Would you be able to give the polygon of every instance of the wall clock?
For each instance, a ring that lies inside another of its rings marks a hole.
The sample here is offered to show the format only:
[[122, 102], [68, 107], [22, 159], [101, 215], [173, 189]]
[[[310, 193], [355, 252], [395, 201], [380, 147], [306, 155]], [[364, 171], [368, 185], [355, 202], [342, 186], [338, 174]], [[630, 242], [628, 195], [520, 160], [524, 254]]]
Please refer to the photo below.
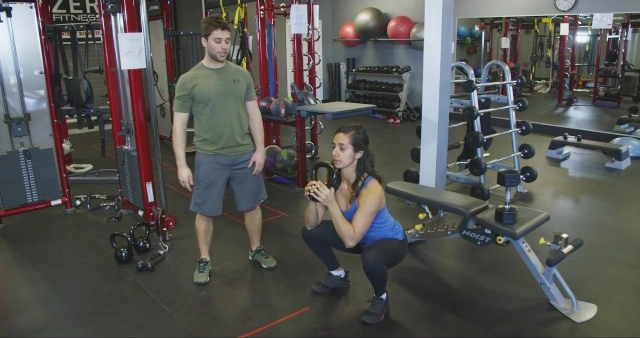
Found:
[[576, 4], [577, 0], [553, 0], [554, 7], [558, 10], [564, 12], [566, 12], [572, 9]]

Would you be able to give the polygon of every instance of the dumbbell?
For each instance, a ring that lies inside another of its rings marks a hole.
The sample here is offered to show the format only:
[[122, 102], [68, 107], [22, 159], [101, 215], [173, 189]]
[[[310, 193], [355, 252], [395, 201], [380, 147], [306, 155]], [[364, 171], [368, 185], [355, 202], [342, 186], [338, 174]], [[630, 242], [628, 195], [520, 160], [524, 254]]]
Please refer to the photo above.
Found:
[[476, 131], [468, 133], [464, 138], [465, 146], [471, 149], [476, 149], [483, 146], [487, 140], [501, 135], [513, 133], [518, 133], [523, 136], [525, 136], [531, 133], [533, 126], [527, 121], [516, 121], [516, 128], [505, 131], [492, 134], [485, 136], [480, 132]]
[[462, 111], [462, 115], [468, 120], [474, 120], [479, 116], [486, 113], [501, 110], [514, 108], [519, 112], [525, 112], [528, 108], [528, 101], [524, 98], [516, 98], [513, 105], [506, 105], [498, 107], [492, 108], [482, 109], [478, 110], [475, 106], [468, 106], [464, 107]]
[[420, 162], [421, 146], [415, 146], [411, 149], [410, 154], [411, 159], [414, 161], [414, 162], [419, 164]]
[[411, 183], [419, 183], [420, 175], [419, 170], [418, 170], [414, 168], [409, 168], [404, 171], [403, 176], [403, 181]]
[[[469, 196], [486, 201], [490, 198], [491, 190], [492, 189], [481, 183], [477, 183], [471, 186]], [[535, 168], [528, 166], [523, 166], [520, 171], [520, 177], [523, 181], [528, 183], [536, 180], [538, 176], [537, 170]]]
[[491, 190], [483, 184], [481, 183], [477, 183], [473, 185], [472, 185], [470, 189], [470, 196], [485, 201], [489, 200], [490, 196]]
[[[563, 135], [563, 139], [566, 140], [567, 140], [571, 137], [573, 137], [567, 133], [564, 133]], [[575, 136], [576, 141], [580, 142], [582, 140], [582, 136], [579, 134]]]
[[535, 154], [535, 149], [531, 144], [524, 143], [519, 146], [518, 152], [499, 158], [495, 159], [485, 162], [481, 159], [477, 157], [470, 159], [467, 165], [470, 173], [476, 176], [479, 176], [487, 172], [488, 165], [502, 161], [506, 159], [511, 158], [518, 156], [522, 157], [524, 159], [528, 159], [532, 158]]
[[497, 183], [501, 186], [505, 187], [505, 204], [495, 207], [495, 221], [507, 225], [514, 225], [517, 221], [517, 214], [518, 210], [517, 207], [511, 205], [511, 188], [519, 186], [521, 180], [519, 171], [515, 169], [502, 169], [498, 171], [497, 178]]

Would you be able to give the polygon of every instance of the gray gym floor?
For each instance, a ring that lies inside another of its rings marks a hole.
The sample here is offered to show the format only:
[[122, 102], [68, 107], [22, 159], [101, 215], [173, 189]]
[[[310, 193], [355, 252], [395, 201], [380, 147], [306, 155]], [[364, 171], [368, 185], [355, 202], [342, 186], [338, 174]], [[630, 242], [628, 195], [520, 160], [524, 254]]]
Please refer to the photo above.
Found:
[[[110, 209], [89, 210], [84, 206], [67, 215], [58, 206], [3, 218], [0, 233], [0, 336], [152, 336], [263, 336], [267, 337], [356, 336], [534, 336], [539, 337], [640, 336], [638, 271], [640, 211], [637, 198], [639, 167], [635, 159], [624, 171], [604, 167], [609, 158], [600, 151], [572, 148], [570, 159], [560, 162], [547, 159], [544, 154], [553, 136], [535, 133], [518, 137], [519, 143], [531, 143], [538, 153], [520, 164], [536, 167], [540, 177], [515, 196], [514, 204], [548, 211], [552, 219], [526, 236], [532, 249], [543, 262], [549, 249], [537, 243], [541, 237], [551, 240], [555, 231], [584, 240], [584, 246], [559, 264], [558, 269], [578, 300], [598, 305], [596, 317], [579, 325], [556, 311], [511, 245], [478, 247], [462, 238], [437, 238], [411, 245], [406, 261], [390, 271], [388, 288], [392, 314], [383, 324], [371, 327], [360, 323], [359, 318], [373, 293], [361, 269], [358, 256], [338, 254], [344, 266], [351, 270], [351, 291], [342, 297], [311, 295], [310, 285], [327, 272], [299, 238], [305, 201], [297, 187], [267, 180], [269, 198], [264, 204], [263, 245], [280, 263], [275, 271], [264, 271], [248, 262], [248, 240], [239, 214], [229, 202], [225, 215], [216, 219], [212, 279], [205, 287], [191, 283], [197, 251], [193, 227], [194, 215], [188, 211], [189, 194], [178, 186], [170, 142], [161, 142], [164, 183], [168, 212], [177, 218], [167, 257], [151, 272], [137, 272], [134, 263], [145, 256], [135, 255], [133, 264], [119, 265], [114, 259], [108, 236], [115, 231], [125, 231], [139, 220], [127, 215], [118, 224], [105, 221], [115, 213]], [[418, 122], [404, 122], [396, 126], [377, 119], [360, 117], [333, 121], [322, 120], [325, 132], [320, 135], [320, 160], [328, 160], [332, 135], [339, 123], [362, 122], [368, 129], [379, 169], [386, 182], [401, 181], [404, 169], [417, 166], [409, 157], [410, 148], [420, 143], [414, 132]], [[611, 132], [618, 116], [626, 115], [630, 100], [615, 108], [593, 107], [587, 95], [575, 106], [556, 105], [554, 94], [528, 96], [530, 109], [519, 114], [518, 119]], [[76, 163], [90, 163], [100, 169], [115, 168], [112, 143], [107, 141], [107, 157], [101, 158], [97, 132], [72, 135]], [[387, 194], [390, 210], [406, 228], [418, 223], [419, 208]], [[113, 186], [71, 185], [72, 194], [117, 194]], [[508, 152], [510, 142], [494, 142], [488, 152], [497, 158]], [[446, 189], [466, 193], [468, 185], [448, 181]], [[504, 191], [496, 188], [489, 202], [498, 205], [504, 200]], [[450, 142], [462, 140], [464, 128], [451, 129]], [[282, 127], [283, 140], [290, 140], [291, 127]], [[486, 176], [489, 183], [495, 183], [496, 171], [489, 171]], [[450, 162], [454, 162], [460, 150], [449, 151]]]

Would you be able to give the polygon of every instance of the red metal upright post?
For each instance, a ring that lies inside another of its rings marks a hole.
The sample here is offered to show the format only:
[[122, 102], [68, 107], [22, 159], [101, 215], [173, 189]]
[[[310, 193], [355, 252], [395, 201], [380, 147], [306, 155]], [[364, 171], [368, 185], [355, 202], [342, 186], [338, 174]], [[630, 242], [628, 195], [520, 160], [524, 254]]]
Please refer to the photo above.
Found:
[[[164, 40], [165, 54], [166, 58], [167, 80], [171, 83], [175, 84], [177, 82], [177, 78], [175, 69], [174, 48], [173, 41], [175, 40], [165, 34]], [[163, 25], [165, 31], [172, 31], [173, 29], [171, 18], [171, 9], [169, 0], [161, 0], [161, 9]], [[173, 121], [173, 100], [169, 100], [171, 116], [171, 121]], [[169, 86], [169, 97], [174, 97], [172, 92], [173, 86]]]
[[[307, 182], [306, 148], [306, 140], [305, 119], [299, 116], [295, 116], [296, 149], [298, 161], [297, 162], [297, 168], [298, 172], [297, 179], [298, 187], [304, 187]], [[304, 74], [302, 62], [302, 38], [301, 34], [293, 34], [292, 41], [294, 82], [299, 89], [304, 88]], [[290, 5], [297, 5], [301, 4], [301, 0], [292, 0]]]
[[[62, 141], [69, 136], [65, 115], [57, 114], [56, 108], [53, 102], [53, 95], [52, 88], [47, 80], [46, 90], [47, 90], [48, 104], [52, 123], [52, 127], [55, 151], [58, 159], [57, 163], [60, 174], [60, 181], [63, 195], [62, 202], [67, 210], [72, 210], [73, 206], [71, 202], [70, 189], [66, 166], [67, 161], [71, 161], [71, 154], [65, 155], [62, 146]], [[45, 26], [53, 23], [48, 1], [41, 1], [38, 6], [34, 6], [36, 11], [36, 15], [39, 19], [38, 22], [43, 61], [44, 73], [46, 79], [50, 79], [54, 67], [53, 63], [55, 52], [54, 50], [55, 46], [53, 41], [47, 41], [46, 35]]]
[[[504, 18], [503, 29], [503, 37], [509, 38], [510, 40], [510, 19], [507, 17]], [[507, 51], [506, 52], [503, 50], [503, 62], [507, 63], [509, 60], [509, 58], [510, 46], [509, 46]], [[505, 46], [501, 46], [502, 50], [503, 48]]]
[[[307, 0], [307, 11], [309, 27], [309, 33], [307, 43], [307, 51], [310, 55], [311, 64], [308, 73], [308, 82], [312, 89], [314, 97], [317, 97], [316, 80], [316, 66], [315, 37], [316, 33], [315, 20], [314, 21], [315, 15], [314, 0]], [[315, 146], [312, 156], [317, 156], [319, 149], [317, 130], [317, 116], [309, 116], [309, 122], [310, 126], [309, 130], [310, 140]], [[306, 153], [306, 143], [305, 145], [305, 155]]]
[[572, 18], [574, 19], [573, 26], [573, 31], [571, 35], [572, 37], [571, 49], [570, 64], [570, 72], [569, 89], [574, 90], [576, 83], [577, 78], [576, 57], [576, 45], [577, 33], [579, 29], [579, 19], [577, 15]]
[[[560, 34], [560, 38], [558, 52], [558, 59], [559, 67], [557, 79], [558, 83], [558, 92], [557, 103], [562, 104], [564, 100], [564, 91], [565, 75], [566, 45], [567, 35], [563, 34]], [[568, 25], [568, 15], [564, 15], [562, 23]]]
[[105, 71], [105, 77], [111, 120], [113, 140], [116, 148], [125, 144], [125, 139], [122, 130], [122, 121], [121, 100], [119, 94], [118, 76], [117, 71], [118, 68], [116, 56], [115, 45], [112, 29], [112, 18], [106, 3], [101, 1], [101, 6], [98, 7], [99, 9], [103, 50], [103, 56]]
[[[149, 136], [147, 130], [146, 115], [145, 94], [141, 69], [128, 69], [129, 80], [132, 114], [137, 156], [141, 185], [140, 189], [143, 197], [144, 218], [150, 223], [155, 222], [156, 203], [154, 192], [154, 184], [151, 159], [149, 145]], [[135, 0], [126, 0], [121, 2], [122, 6], [122, 13], [125, 33], [131, 33], [138, 32], [138, 18]]]
[[516, 24], [515, 28], [516, 34], [516, 38], [512, 62], [517, 65], [519, 61], [519, 48], [520, 42], [521, 22], [521, 18], [517, 17], [519, 18], [516, 18]]

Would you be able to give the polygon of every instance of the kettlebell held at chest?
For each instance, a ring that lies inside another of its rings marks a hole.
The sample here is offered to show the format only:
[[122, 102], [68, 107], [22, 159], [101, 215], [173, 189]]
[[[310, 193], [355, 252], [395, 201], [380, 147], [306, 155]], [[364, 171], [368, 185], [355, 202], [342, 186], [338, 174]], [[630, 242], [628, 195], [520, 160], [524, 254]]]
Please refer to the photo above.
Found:
[[[332, 188], [337, 189], [340, 184], [340, 173], [331, 163], [323, 161], [318, 161], [313, 167], [311, 173], [311, 179], [317, 182], [318, 178], [318, 170], [322, 168], [326, 169], [327, 172], [325, 178], [325, 183], [328, 188]], [[312, 201], [316, 201], [313, 196], [309, 196]]]

